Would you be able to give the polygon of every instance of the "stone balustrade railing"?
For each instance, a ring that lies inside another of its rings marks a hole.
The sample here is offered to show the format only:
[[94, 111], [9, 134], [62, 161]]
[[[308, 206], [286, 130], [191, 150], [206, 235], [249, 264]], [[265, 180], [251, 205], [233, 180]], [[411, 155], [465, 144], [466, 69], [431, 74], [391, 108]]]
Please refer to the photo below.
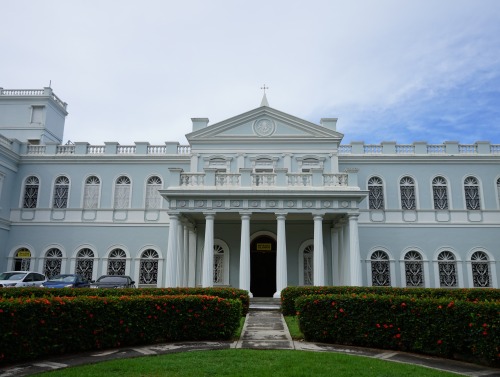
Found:
[[231, 187], [298, 187], [347, 187], [349, 180], [349, 173], [323, 174], [320, 172], [316, 173], [287, 173], [285, 168], [277, 173], [254, 173], [249, 169], [241, 169], [242, 173], [219, 173], [211, 174], [214, 172], [202, 173], [198, 173], [182, 172], [181, 169], [169, 169], [174, 175], [179, 173], [179, 186], [186, 188], [203, 188], [204, 186]]
[[[354, 142], [349, 145], [339, 145], [338, 152], [339, 156], [360, 155], [395, 155], [399, 156], [420, 155], [462, 155], [466, 156], [481, 155], [500, 155], [500, 144], [491, 144], [487, 142], [478, 142], [474, 144], [460, 144], [456, 142], [446, 142], [442, 144], [428, 144], [424, 142], [418, 142], [411, 144], [397, 144], [393, 142], [384, 142], [379, 145], [367, 144], [360, 142]], [[84, 142], [71, 145], [59, 145], [55, 144], [39, 145], [21, 144], [21, 154], [34, 155], [49, 155], [53, 154], [60, 155], [154, 155], [191, 155], [191, 145], [181, 145], [176, 142], [168, 142], [163, 145], [151, 145], [146, 142], [137, 142], [133, 145], [121, 145], [115, 142], [109, 142], [104, 145], [92, 145]], [[0, 144], [5, 147], [13, 149], [11, 139], [2, 138]], [[296, 177], [297, 183], [300, 186], [300, 178]]]
[[63, 102], [60, 98], [55, 95], [50, 87], [46, 87], [42, 89], [6, 89], [0, 88], [0, 96], [18, 96], [16, 97], [23, 96], [48, 96], [54, 100], [58, 104], [65, 109], [67, 108], [67, 103]]

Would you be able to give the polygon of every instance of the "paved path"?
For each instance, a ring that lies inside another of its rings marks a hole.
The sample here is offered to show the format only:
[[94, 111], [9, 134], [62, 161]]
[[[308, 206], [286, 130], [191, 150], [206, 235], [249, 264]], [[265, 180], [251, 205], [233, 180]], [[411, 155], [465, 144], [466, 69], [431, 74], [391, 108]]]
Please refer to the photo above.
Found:
[[293, 341], [279, 309], [279, 301], [270, 300], [253, 300], [239, 341], [203, 342], [188, 342], [170, 343], [139, 347], [124, 348], [97, 352], [90, 352], [51, 358], [46, 360], [26, 363], [8, 367], [0, 368], [0, 377], [18, 377], [27, 376], [46, 371], [109, 360], [199, 350], [210, 350], [236, 348], [298, 350], [322, 352], [334, 352], [382, 359], [390, 361], [421, 365], [436, 369], [458, 373], [467, 376], [478, 376], [500, 377], [500, 369], [494, 369], [481, 366], [444, 359], [435, 358], [400, 352], [317, 343], [298, 341]]

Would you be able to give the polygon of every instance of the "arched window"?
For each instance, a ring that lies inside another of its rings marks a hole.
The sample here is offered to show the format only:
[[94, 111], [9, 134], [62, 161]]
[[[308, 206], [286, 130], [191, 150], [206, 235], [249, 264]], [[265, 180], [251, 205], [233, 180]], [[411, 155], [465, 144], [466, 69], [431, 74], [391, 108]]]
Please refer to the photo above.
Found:
[[304, 285], [314, 285], [314, 265], [313, 261], [314, 255], [314, 244], [310, 244], [304, 248], [303, 253], [303, 271]]
[[489, 260], [487, 254], [481, 251], [477, 251], [472, 254], [471, 259], [471, 263], [473, 283], [473, 287], [491, 287], [491, 278], [490, 273]]
[[69, 189], [69, 179], [65, 176], [58, 176], [55, 182], [54, 189], [53, 208], [67, 208]]
[[158, 276], [158, 263], [159, 255], [155, 250], [151, 249], [147, 249], [142, 253], [140, 261], [140, 269], [139, 284], [157, 284]]
[[130, 200], [131, 182], [129, 178], [125, 176], [121, 176], [117, 178], [115, 185], [114, 202], [114, 209], [124, 209], [129, 208], [130, 204]]
[[16, 271], [26, 271], [30, 270], [31, 254], [30, 250], [26, 248], [21, 248], [16, 251], [14, 258], [13, 265], [13, 270]]
[[162, 189], [162, 180], [157, 176], [153, 176], [148, 178], [146, 188], [146, 194], [145, 205], [146, 209], [157, 209], [161, 208], [161, 204], [162, 198], [158, 190]]
[[416, 203], [415, 184], [413, 178], [406, 176], [400, 180], [400, 185], [401, 205], [403, 210], [416, 210]]
[[368, 179], [369, 201], [369, 209], [384, 209], [384, 201], [383, 186], [383, 182], [381, 178], [375, 176]]
[[466, 205], [466, 210], [480, 210], [480, 203], [479, 184], [477, 179], [473, 176], [465, 177], [464, 184], [464, 190]]
[[51, 248], [46, 252], [45, 257], [44, 268], [44, 272], [45, 276], [49, 279], [56, 275], [60, 274], [61, 272], [62, 259], [63, 255], [61, 251], [57, 248]]
[[94, 254], [92, 250], [88, 248], [83, 248], [78, 252], [76, 260], [76, 266], [75, 273], [83, 276], [86, 280], [91, 281], [93, 276]]
[[124, 250], [118, 248], [111, 251], [109, 255], [107, 270], [107, 275], [125, 275], [126, 258], [126, 254]]
[[457, 270], [457, 266], [454, 254], [449, 251], [442, 251], [438, 256], [438, 267], [439, 271], [440, 287], [458, 287]]
[[405, 265], [405, 269], [406, 287], [424, 287], [424, 269], [422, 257], [420, 253], [416, 251], [410, 251], [405, 254], [404, 261]]
[[219, 245], [215, 244], [214, 247], [214, 257], [213, 261], [214, 265], [213, 274], [214, 274], [213, 281], [214, 284], [223, 284], [224, 282], [224, 249]]
[[386, 252], [380, 250], [376, 250], [371, 256], [372, 286], [391, 286], [390, 265], [389, 258]]
[[100, 181], [98, 177], [94, 176], [91, 176], [86, 179], [84, 190], [83, 208], [88, 209], [96, 209], [99, 207], [100, 185]]
[[229, 285], [229, 250], [223, 241], [215, 240], [213, 250], [214, 255], [213, 262], [213, 285]]
[[434, 209], [439, 210], [443, 210], [448, 209], [448, 203], [447, 182], [445, 178], [440, 176], [438, 176], [433, 179], [432, 183], [433, 197], [434, 205]]
[[37, 203], [39, 187], [39, 179], [34, 176], [29, 176], [25, 181], [25, 185], [23, 201], [23, 208], [37, 208]]

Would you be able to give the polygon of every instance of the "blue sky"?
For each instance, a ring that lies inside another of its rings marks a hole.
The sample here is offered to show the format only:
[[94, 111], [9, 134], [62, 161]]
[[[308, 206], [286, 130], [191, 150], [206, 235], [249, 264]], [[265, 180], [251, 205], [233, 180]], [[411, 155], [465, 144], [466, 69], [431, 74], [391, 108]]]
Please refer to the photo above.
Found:
[[117, 141], [124, 146], [139, 140], [161, 145], [165, 140], [185, 143], [184, 134], [191, 132], [191, 117], [208, 117], [212, 124], [259, 106], [262, 95], [261, 87], [265, 82], [270, 106], [315, 123], [326, 117], [339, 117], [338, 130], [345, 134], [344, 143], [394, 141], [402, 144], [417, 141], [436, 143], [453, 140], [466, 144], [482, 140], [500, 144], [500, 0], [429, 0], [273, 1], [199, 0], [173, 1], [151, 0], [134, 1], [60, 0], [17, 0], [2, 2], [0, 78], [0, 87], [11, 89], [43, 88], [51, 82], [55, 93], [69, 104], [65, 139], [101, 144], [106, 141]]

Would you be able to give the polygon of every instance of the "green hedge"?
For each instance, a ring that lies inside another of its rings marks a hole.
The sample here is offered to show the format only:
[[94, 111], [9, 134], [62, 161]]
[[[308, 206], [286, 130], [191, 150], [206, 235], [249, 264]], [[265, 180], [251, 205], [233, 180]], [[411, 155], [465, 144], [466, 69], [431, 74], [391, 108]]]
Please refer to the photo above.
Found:
[[295, 305], [295, 300], [299, 297], [306, 295], [317, 294], [379, 294], [396, 296], [407, 295], [414, 297], [419, 297], [438, 298], [445, 297], [451, 299], [469, 301], [500, 301], [500, 289], [493, 289], [489, 288], [481, 289], [451, 289], [429, 288], [407, 288], [385, 287], [347, 287], [315, 286], [307, 287], [288, 287], [281, 291], [281, 308], [284, 315], [295, 315], [296, 310]]
[[230, 339], [239, 326], [242, 308], [240, 299], [228, 300], [219, 297], [198, 295], [168, 296], [125, 295], [102, 297], [83, 296], [77, 297], [13, 298], [0, 300], [0, 364], [16, 362], [38, 358], [43, 356], [108, 348], [170, 341], [193, 340], [217, 340]]
[[340, 295], [318, 295], [302, 296], [296, 300], [297, 313], [301, 330], [307, 340], [322, 342], [415, 352], [468, 361], [494, 366], [500, 366], [500, 301], [459, 301], [446, 298], [419, 298], [408, 296], [388, 296], [369, 294]]
[[222, 287], [220, 288], [215, 287], [209, 288], [151, 288], [129, 289], [105, 289], [77, 288], [79, 289], [68, 288], [56, 289], [23, 287], [25, 288], [12, 288], [0, 289], [0, 298], [21, 297], [64, 297], [87, 296], [98, 296], [103, 297], [114, 296], [137, 295], [151, 295], [155, 296], [172, 295], [204, 295], [215, 296], [227, 299], [239, 299], [242, 304], [242, 315], [247, 315], [249, 306], [249, 298], [248, 291], [239, 289]]

